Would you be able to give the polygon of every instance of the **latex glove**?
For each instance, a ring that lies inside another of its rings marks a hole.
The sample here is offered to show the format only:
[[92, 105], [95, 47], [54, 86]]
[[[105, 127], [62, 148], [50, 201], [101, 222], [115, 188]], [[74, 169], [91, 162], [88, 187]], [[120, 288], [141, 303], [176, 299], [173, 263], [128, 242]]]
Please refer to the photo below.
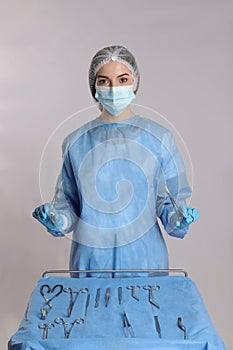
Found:
[[54, 207], [52, 204], [48, 203], [44, 204], [43, 204], [36, 208], [32, 214], [33, 217], [38, 220], [41, 224], [45, 226], [50, 233], [55, 236], [64, 236], [64, 233], [61, 232], [61, 230], [64, 225], [64, 220], [62, 215], [58, 213], [58, 212]]
[[178, 215], [175, 213], [172, 215], [170, 221], [172, 225], [178, 229], [184, 229], [188, 228], [190, 223], [197, 221], [200, 215], [198, 211], [194, 208], [187, 206], [180, 207], [184, 217], [183, 218], [181, 221], [178, 219]]

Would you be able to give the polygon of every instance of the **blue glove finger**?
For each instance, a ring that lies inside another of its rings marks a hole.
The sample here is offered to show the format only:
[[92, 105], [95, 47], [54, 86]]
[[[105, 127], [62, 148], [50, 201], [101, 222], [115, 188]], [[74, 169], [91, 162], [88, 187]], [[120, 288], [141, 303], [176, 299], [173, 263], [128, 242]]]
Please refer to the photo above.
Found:
[[42, 205], [40, 206], [35, 209], [35, 213], [38, 217], [39, 219], [44, 220], [46, 219], [47, 215], [44, 209], [44, 205]]
[[44, 212], [43, 205], [41, 206], [36, 208], [34, 212], [33, 213], [33, 217], [40, 221], [42, 220], [42, 222], [45, 218], [45, 214], [46, 215]]
[[[189, 220], [190, 223], [195, 221], [199, 218], [200, 214], [199, 213], [195, 208], [189, 207], [188, 210], [188, 217], [186, 217], [190, 219]], [[191, 222], [190, 220], [191, 218]]]
[[36, 208], [32, 214], [32, 216], [45, 226], [47, 227], [52, 225], [52, 223], [48, 214], [48, 205], [44, 204], [46, 205], [42, 205]]
[[193, 221], [199, 220], [198, 219], [200, 215], [200, 213], [198, 212], [199, 211], [194, 208], [192, 208], [193, 210], [192, 214], [193, 218]]

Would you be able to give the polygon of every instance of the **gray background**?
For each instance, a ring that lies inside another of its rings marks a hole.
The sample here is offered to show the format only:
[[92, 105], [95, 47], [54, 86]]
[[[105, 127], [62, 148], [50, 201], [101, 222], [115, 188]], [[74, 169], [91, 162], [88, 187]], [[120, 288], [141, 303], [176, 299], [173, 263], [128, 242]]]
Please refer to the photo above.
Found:
[[[191, 228], [188, 236], [183, 240], [166, 237], [169, 249], [171, 267], [184, 267], [200, 289], [214, 325], [224, 340], [228, 349], [233, 349], [232, 318], [232, 243], [233, 239], [232, 224], [232, 108], [232, 18], [233, 2], [225, 0], [161, 0], [75, 1], [69, 0], [13, 1], [0, 1], [0, 75], [1, 103], [0, 136], [1, 256], [0, 268], [1, 286], [1, 349], [6, 348], [6, 342], [16, 330], [25, 310], [30, 294], [42, 272], [50, 268], [68, 268], [70, 240], [52, 238], [31, 216], [31, 212], [41, 201], [39, 182], [39, 166], [43, 149], [52, 133], [60, 123], [77, 111], [93, 105], [87, 82], [87, 74], [91, 57], [99, 49], [110, 44], [124, 44], [135, 54], [141, 71], [141, 84], [136, 103], [155, 109], [171, 121], [182, 136], [191, 156], [194, 173], [194, 194], [191, 202], [201, 213], [200, 220]], [[94, 106], [89, 114], [85, 112], [76, 122], [76, 127], [98, 115], [98, 111]], [[60, 147], [51, 156], [51, 164], [60, 158]]]

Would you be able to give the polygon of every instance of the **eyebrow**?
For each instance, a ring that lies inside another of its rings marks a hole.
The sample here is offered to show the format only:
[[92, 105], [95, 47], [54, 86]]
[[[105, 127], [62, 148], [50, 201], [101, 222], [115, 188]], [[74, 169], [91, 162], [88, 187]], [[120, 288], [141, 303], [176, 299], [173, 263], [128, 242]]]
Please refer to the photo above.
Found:
[[[97, 78], [105, 78], [109, 79], [109, 77], [107, 76], [101, 75], [97, 75]], [[125, 75], [129, 76], [129, 74], [127, 73], [122, 73], [124, 74], [119, 74], [121, 75], [117, 76], [117, 78], [121, 77]]]

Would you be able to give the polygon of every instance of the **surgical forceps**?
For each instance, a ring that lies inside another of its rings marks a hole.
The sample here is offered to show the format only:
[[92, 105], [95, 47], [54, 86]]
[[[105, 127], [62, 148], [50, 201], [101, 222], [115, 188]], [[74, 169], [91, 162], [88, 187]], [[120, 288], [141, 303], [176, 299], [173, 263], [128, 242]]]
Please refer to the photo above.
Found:
[[154, 297], [154, 291], [156, 291], [160, 290], [160, 286], [158, 285], [152, 285], [152, 286], [148, 284], [143, 287], [144, 290], [149, 290], [149, 302], [153, 305], [159, 309], [160, 309], [159, 303], [155, 302]]
[[[57, 324], [63, 325], [64, 333], [64, 338], [68, 339], [72, 330], [74, 325], [77, 324], [82, 324], [84, 323], [84, 319], [82, 318], [78, 318], [76, 319], [72, 322], [67, 322], [62, 318], [57, 318], [53, 321]], [[69, 324], [70, 326], [68, 330], [68, 328]]]
[[[68, 317], [70, 317], [75, 303], [80, 293], [87, 293], [89, 291], [88, 288], [82, 288], [78, 291], [73, 291], [72, 288], [68, 287], [70, 288], [66, 288], [65, 287], [64, 292], [70, 293], [70, 303], [67, 311], [68, 313]], [[74, 298], [74, 294], [76, 294], [75, 296]]]
[[133, 329], [132, 326], [129, 321], [126, 313], [124, 311], [123, 318], [123, 324], [126, 337], [129, 337], [127, 336], [131, 335], [131, 337], [135, 337], [135, 334]]
[[[49, 310], [53, 307], [52, 306], [51, 302], [53, 299], [61, 294], [63, 290], [63, 285], [59, 284], [53, 286], [53, 288], [49, 287], [51, 286], [47, 284], [43, 284], [40, 288], [40, 293], [44, 299], [45, 300], [45, 304], [41, 307], [41, 319], [45, 319]], [[46, 295], [45, 293], [50, 294], [50, 293], [52, 294], [55, 292], [55, 294], [49, 299]], [[54, 291], [58, 288], [58, 291], [56, 292]], [[46, 292], [43, 291], [46, 289]], [[49, 309], [47, 307], [48, 305]]]
[[48, 333], [48, 329], [54, 328], [54, 324], [52, 323], [44, 324], [46, 323], [42, 323], [38, 325], [38, 328], [43, 329], [44, 329], [42, 340], [43, 338], [43, 340], [47, 339]]
[[178, 221], [180, 221], [181, 222], [184, 217], [184, 215], [182, 211], [178, 205], [177, 204], [175, 200], [167, 186], [166, 184], [165, 186], [166, 192], [168, 195], [170, 199], [174, 209], [177, 215]]
[[127, 286], [127, 289], [131, 290], [131, 294], [134, 299], [138, 301], [139, 301], [139, 297], [137, 296], [136, 295], [136, 290], [139, 290], [140, 288], [140, 286], [138, 285], [130, 285], [132, 286]]

